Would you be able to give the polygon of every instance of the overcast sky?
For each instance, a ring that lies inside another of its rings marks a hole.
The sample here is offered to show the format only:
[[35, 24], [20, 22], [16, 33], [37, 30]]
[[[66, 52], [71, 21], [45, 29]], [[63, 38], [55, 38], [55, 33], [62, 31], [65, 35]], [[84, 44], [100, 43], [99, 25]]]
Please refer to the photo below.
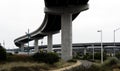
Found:
[[[118, 0], [90, 0], [89, 2], [89, 6], [90, 4], [89, 10], [80, 13], [80, 14], [73, 22], [73, 43], [81, 43], [96, 42], [100, 42], [100, 33], [96, 31], [98, 30], [102, 30], [103, 32], [103, 42], [113, 42], [113, 30], [120, 28], [120, 1]], [[5, 41], [5, 46], [7, 49], [12, 48], [16, 48], [16, 46], [14, 44], [14, 39], [15, 39], [23, 35], [25, 35], [25, 33], [29, 27], [31, 33], [32, 31], [37, 29], [41, 24], [43, 20], [44, 16], [44, 0], [0, 0], [0, 42], [3, 46], [3, 41]], [[61, 43], [61, 35], [60, 33], [53, 36], [53, 42], [54, 44], [58, 44]], [[120, 30], [119, 30], [117, 31], [116, 32], [116, 42], [120, 42]], [[43, 43], [46, 44], [46, 36], [43, 40]], [[33, 45], [33, 41], [29, 44]], [[40, 41], [41, 43], [41, 40]]]

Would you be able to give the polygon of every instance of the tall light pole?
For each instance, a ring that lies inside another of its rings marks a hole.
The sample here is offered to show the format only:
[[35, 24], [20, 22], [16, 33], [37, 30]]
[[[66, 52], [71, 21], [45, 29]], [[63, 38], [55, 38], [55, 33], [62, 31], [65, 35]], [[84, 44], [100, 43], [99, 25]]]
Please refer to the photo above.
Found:
[[28, 28], [28, 32], [25, 32], [28, 38], [28, 56], [29, 54], [29, 45], [30, 35], [29, 30]]
[[100, 30], [96, 31], [101, 33], [101, 62], [103, 65], [103, 48], [102, 37], [102, 30]]
[[94, 44], [92, 45], [93, 51], [93, 62], [94, 60]]
[[113, 31], [113, 35], [114, 47], [114, 57], [115, 55], [115, 45], [116, 47], [115, 42], [115, 32], [119, 30], [120, 30], [120, 28], [118, 28]]

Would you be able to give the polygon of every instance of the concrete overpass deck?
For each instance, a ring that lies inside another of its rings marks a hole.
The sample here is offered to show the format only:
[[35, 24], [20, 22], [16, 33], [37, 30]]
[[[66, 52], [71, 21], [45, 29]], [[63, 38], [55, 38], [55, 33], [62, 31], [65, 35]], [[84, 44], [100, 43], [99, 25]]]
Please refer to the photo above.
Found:
[[[45, 13], [46, 13], [42, 24], [38, 29], [31, 33], [30, 32], [31, 39], [29, 39], [29, 41], [31, 41], [35, 39], [41, 39], [45, 36], [47, 36], [47, 35], [52, 33], [53, 34], [58, 33], [60, 31], [61, 27], [61, 16], [60, 14], [65, 12], [68, 13], [66, 12], [70, 13], [69, 12], [73, 13], [72, 16], [72, 20], [73, 20], [77, 17], [80, 12], [80, 11], [88, 9], [88, 5], [87, 4], [83, 5], [79, 5], [77, 4], [77, 6], [72, 6], [74, 7], [70, 6], [71, 5], [69, 4], [74, 5], [77, 3], [74, 3], [76, 1], [73, 1], [73, 4], [72, 3], [72, 1], [70, 0], [70, 3], [67, 3], [62, 0], [58, 1], [60, 0], [52, 0], [52, 2], [48, 0], [45, 0], [45, 5], [46, 5], [45, 9]], [[28, 42], [28, 36], [26, 35], [24, 35], [14, 40], [15, 45], [19, 47], [20, 47], [22, 43], [26, 43]], [[80, 1], [82, 0], [75, 0], [79, 2]]]
[[[72, 57], [72, 48], [71, 50], [72, 46], [72, 22], [79, 14], [79, 13], [88, 9], [88, 4], [87, 4], [89, 0], [44, 0], [45, 4], [45, 10], [44, 8], [45, 16], [44, 20], [42, 24], [38, 29], [31, 33], [27, 35], [22, 36], [14, 40], [15, 45], [21, 48], [21, 50], [24, 50], [24, 44], [30, 41], [35, 40], [35, 44], [36, 52], [38, 51], [38, 40], [44, 37], [44, 36], [48, 36], [48, 47], [49, 47], [48, 51], [51, 51], [52, 45], [52, 35], [59, 32], [61, 29], [62, 44], [63, 50], [62, 48], [63, 53], [63, 57], [62, 58], [66, 60], [71, 59]], [[30, 39], [28, 36], [28, 35], [31, 37]], [[67, 57], [68, 59], [65, 58]], [[66, 47], [68, 48], [65, 48]], [[64, 56], [65, 55], [67, 56]]]

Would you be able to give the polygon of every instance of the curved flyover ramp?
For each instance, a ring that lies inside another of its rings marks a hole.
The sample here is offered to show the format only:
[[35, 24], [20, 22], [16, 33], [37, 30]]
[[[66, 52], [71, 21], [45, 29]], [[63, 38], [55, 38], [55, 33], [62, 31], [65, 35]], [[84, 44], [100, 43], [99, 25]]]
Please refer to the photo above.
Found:
[[[72, 33], [70, 27], [72, 26], [68, 24], [73, 22], [71, 21], [74, 20], [79, 14], [81, 12], [88, 9], [88, 0], [44, 0], [45, 4], [44, 13], [45, 11], [45, 16], [42, 24], [38, 29], [31, 33], [30, 34], [31, 37], [28, 41], [28, 36], [26, 35], [20, 37], [14, 40], [15, 45], [19, 47], [21, 47], [21, 44], [26, 43], [33, 40], [38, 39], [40, 39], [44, 37], [45, 36], [50, 35], [48, 34], [53, 34], [57, 33], [61, 30], [63, 31], [63, 35], [66, 34], [65, 37], [66, 39], [66, 35], [70, 36], [70, 37], [67, 39], [71, 39], [71, 33]], [[68, 30], [68, 34], [65, 33], [64, 31], [65, 31]], [[70, 43], [69, 44], [71, 48], [71, 40], [70, 40]], [[62, 47], [64, 48], [66, 46], [68, 46], [66, 45], [65, 46]], [[64, 36], [61, 37], [64, 39]], [[62, 44], [64, 45], [64, 42]], [[70, 33], [69, 31], [70, 29]], [[63, 41], [65, 40], [61, 40]], [[65, 24], [67, 25], [64, 25]]]
[[[46, 34], [53, 33], [54, 34], [59, 32], [61, 28], [61, 16], [57, 15], [46, 14], [44, 18], [44, 20], [42, 24], [38, 29], [31, 33], [30, 32], [30, 37], [29, 41], [31, 41], [35, 39], [41, 39], [46, 36], [48, 35]], [[28, 41], [28, 36], [26, 35], [24, 35], [14, 40], [15, 45], [19, 47], [20, 47], [22, 43], [27, 43]], [[75, 17], [80, 13], [75, 14], [73, 15], [73, 19], [75, 19]]]

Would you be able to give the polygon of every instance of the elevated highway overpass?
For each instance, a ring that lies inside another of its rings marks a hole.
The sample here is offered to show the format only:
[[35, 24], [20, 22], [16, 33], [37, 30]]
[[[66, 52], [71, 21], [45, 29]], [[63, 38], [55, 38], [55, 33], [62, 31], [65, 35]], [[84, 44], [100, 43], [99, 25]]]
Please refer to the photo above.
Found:
[[[94, 48], [94, 52], [100, 52], [101, 50], [101, 43], [97, 42], [93, 43], [76, 43], [72, 44], [73, 49], [72, 47], [73, 52], [82, 53], [85, 55], [87, 55], [85, 54], [90, 52], [91, 54], [93, 52], [93, 48]], [[103, 48], [106, 53], [110, 53], [115, 55], [116, 53], [120, 52], [120, 42], [116, 42], [114, 45], [114, 42], [103, 42]], [[53, 46], [52, 50], [56, 52], [61, 52], [61, 44], [57, 44], [53, 45]], [[41, 50], [41, 49], [46, 51], [47, 47], [47, 45], [39, 45], [39, 50]], [[30, 46], [29, 50], [33, 50], [31, 51], [34, 52], [34, 46]], [[27, 52], [28, 51], [28, 47], [27, 46], [23, 47], [26, 49], [23, 51]], [[20, 52], [20, 49], [18, 49], [17, 52]]]
[[26, 35], [24, 35], [14, 40], [15, 45], [21, 48], [21, 50], [24, 50], [24, 44], [29, 42], [30, 41], [35, 40], [35, 47], [34, 47], [36, 51], [37, 53], [38, 51], [38, 40], [44, 38], [42, 37], [48, 36], [48, 52], [51, 52], [52, 50], [52, 35], [58, 33], [61, 29], [61, 34], [62, 40], [61, 38], [62, 44], [62, 59], [67, 60], [72, 59], [72, 20], [74, 20], [79, 14], [80, 13], [83, 11], [87, 10], [88, 8], [88, 0], [44, 0], [45, 4], [44, 13], [45, 11], [45, 16], [42, 24], [38, 29], [33, 32], [32, 32], [28, 35], [32, 38], [28, 39], [30, 38]]
[[[85, 48], [92, 47], [92, 46], [96, 47], [96, 48], [101, 46], [101, 43], [97, 42], [95, 43], [73, 43], [72, 45], [73, 49], [74, 47], [81, 48]], [[115, 48], [115, 46], [118, 47], [120, 47], [120, 42], [116, 42], [114, 46], [114, 42], [104, 42], [103, 44], [103, 48], [104, 47], [108, 48], [106, 47], [111, 48]], [[55, 44], [54, 43], [53, 48], [61, 48], [61, 44]], [[39, 45], [39, 49], [47, 48], [47, 45]], [[30, 46], [30, 49], [34, 49], [35, 46]], [[27, 51], [27, 46], [23, 48], [26, 48]]]

